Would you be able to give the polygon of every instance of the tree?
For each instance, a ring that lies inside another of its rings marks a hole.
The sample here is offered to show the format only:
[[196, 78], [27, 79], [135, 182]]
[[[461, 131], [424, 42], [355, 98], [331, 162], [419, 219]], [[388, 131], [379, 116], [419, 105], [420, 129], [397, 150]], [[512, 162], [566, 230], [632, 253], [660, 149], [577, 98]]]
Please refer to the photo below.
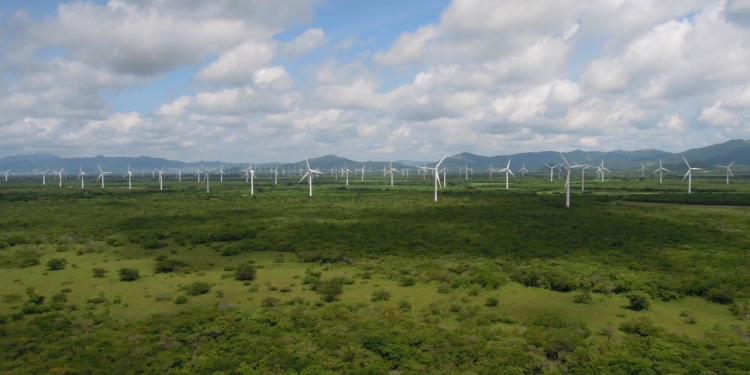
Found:
[[240, 264], [235, 271], [235, 280], [244, 281], [251, 281], [255, 279], [257, 271], [252, 265], [248, 264]]
[[343, 278], [338, 277], [327, 280], [323, 280], [318, 282], [315, 286], [315, 291], [320, 294], [322, 299], [327, 302], [332, 302], [336, 300], [338, 296], [343, 293]]
[[648, 310], [651, 306], [651, 302], [649, 296], [644, 293], [640, 292], [631, 292], [626, 295], [630, 302], [629, 309], [636, 311]]
[[46, 265], [48, 270], [52, 271], [65, 269], [68, 262], [67, 259], [59, 258], [55, 258], [50, 260], [49, 260]]
[[119, 278], [120, 276], [120, 281], [134, 281], [139, 279], [140, 277], [139, 270], [126, 268], [121, 268], [123, 269], [118, 270]]
[[100, 268], [94, 268], [92, 269], [93, 273], [93, 277], [97, 278], [101, 278], [105, 277], [105, 276], [108, 271], [104, 269]]

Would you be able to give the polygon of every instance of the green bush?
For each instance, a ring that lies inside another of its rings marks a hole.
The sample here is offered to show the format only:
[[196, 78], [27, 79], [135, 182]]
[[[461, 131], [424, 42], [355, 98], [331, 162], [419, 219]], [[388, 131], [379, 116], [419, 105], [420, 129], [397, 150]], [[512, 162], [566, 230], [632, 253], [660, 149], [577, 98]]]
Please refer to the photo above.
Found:
[[412, 286], [416, 284], [417, 280], [417, 278], [412, 276], [403, 276], [400, 278], [399, 285], [402, 286]]
[[67, 302], [68, 299], [67, 294], [63, 293], [59, 293], [59, 294], [54, 295], [51, 300], [55, 303], [62, 303]]
[[582, 293], [577, 293], [574, 298], [574, 303], [585, 304], [589, 304], [593, 303], [593, 299], [590, 292], [585, 291], [580, 292]]
[[234, 271], [234, 276], [235, 280], [242, 281], [251, 281], [255, 280], [257, 272], [253, 266], [249, 264], [240, 264]]
[[178, 295], [175, 299], [174, 303], [177, 304], [184, 304], [188, 302], [189, 301], [189, 297], [183, 294], [184, 295]]
[[639, 317], [631, 320], [627, 322], [622, 323], [619, 329], [626, 333], [635, 334], [643, 337], [656, 335], [660, 331], [653, 323], [649, 318], [645, 317]]
[[500, 301], [499, 298], [493, 296], [486, 298], [485, 306], [492, 307], [494, 307], [498, 306]]
[[139, 270], [135, 269], [123, 268], [118, 270], [120, 281], [131, 282], [129, 281], [134, 281], [140, 279], [140, 275]]
[[176, 271], [180, 271], [190, 266], [185, 262], [174, 259], [169, 259], [165, 256], [161, 256], [156, 258], [155, 269], [155, 273], [170, 273]]
[[191, 283], [181, 287], [180, 289], [184, 291], [187, 295], [192, 296], [196, 296], [209, 293], [211, 290], [211, 284], [201, 281], [198, 281]]
[[100, 268], [94, 268], [92, 269], [93, 275], [93, 277], [97, 278], [101, 278], [105, 277], [105, 276], [108, 271], [104, 269]]
[[52, 271], [65, 269], [68, 262], [66, 259], [60, 258], [55, 258], [50, 260], [46, 263], [46, 265], [48, 270]]
[[23, 298], [21, 294], [13, 293], [9, 293], [11, 294], [6, 294], [2, 296], [2, 302], [7, 303], [15, 303], [20, 302]]
[[326, 302], [332, 302], [336, 300], [343, 292], [343, 279], [337, 277], [332, 279], [318, 281], [314, 286], [315, 291], [320, 294], [322, 299]]
[[371, 299], [372, 302], [383, 301], [387, 301], [389, 300], [391, 296], [390, 292], [389, 292], [385, 290], [378, 290], [374, 292], [373, 291]]
[[280, 299], [273, 297], [265, 297], [261, 302], [261, 306], [266, 308], [270, 308], [283, 305]]
[[629, 301], [629, 305], [628, 308], [634, 311], [650, 310], [651, 305], [650, 297], [647, 294], [640, 292], [631, 292], [626, 295]]
[[406, 311], [410, 311], [412, 308], [412, 304], [409, 302], [405, 300], [401, 300], [398, 305], [399, 309]]

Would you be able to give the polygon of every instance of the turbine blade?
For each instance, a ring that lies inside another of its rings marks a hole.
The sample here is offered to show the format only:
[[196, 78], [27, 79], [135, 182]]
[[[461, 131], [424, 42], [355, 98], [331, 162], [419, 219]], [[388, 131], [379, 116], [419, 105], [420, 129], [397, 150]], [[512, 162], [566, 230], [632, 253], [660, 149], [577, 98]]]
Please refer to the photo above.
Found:
[[435, 168], [437, 172], [437, 169], [440, 165], [445, 159], [448, 155], [447, 153], [440, 161], [436, 166]]
[[688, 177], [688, 174], [689, 176], [692, 170], [690, 168], [684, 177], [683, 177], [682, 181], [684, 181], [684, 179]]

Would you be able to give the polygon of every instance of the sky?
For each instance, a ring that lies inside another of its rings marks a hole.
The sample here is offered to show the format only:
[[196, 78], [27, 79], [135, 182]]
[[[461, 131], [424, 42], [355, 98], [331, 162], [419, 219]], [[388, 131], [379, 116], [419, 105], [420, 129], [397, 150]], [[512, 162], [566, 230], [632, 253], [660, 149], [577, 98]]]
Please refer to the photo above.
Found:
[[750, 0], [709, 1], [693, 0], [460, 0], [413, 1], [287, 0], [181, 0], [37, 1], [3, 0], [0, 4], [0, 156], [45, 152], [67, 157], [95, 156], [149, 156], [183, 160], [220, 160], [230, 162], [294, 161], [332, 153], [356, 160], [434, 160], [447, 153], [470, 152], [486, 156], [550, 150], [631, 150], [652, 148], [675, 152], [750, 135]]

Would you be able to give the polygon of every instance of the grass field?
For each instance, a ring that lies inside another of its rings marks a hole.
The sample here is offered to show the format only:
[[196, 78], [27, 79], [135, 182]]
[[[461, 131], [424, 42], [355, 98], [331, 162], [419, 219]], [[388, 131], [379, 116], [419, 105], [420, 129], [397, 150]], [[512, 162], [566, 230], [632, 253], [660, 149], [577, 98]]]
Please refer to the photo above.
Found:
[[[598, 363], [612, 373], [662, 373], [682, 362], [680, 373], [696, 370], [736, 374], [750, 369], [740, 358], [750, 357], [747, 301], [750, 297], [750, 236], [746, 229], [750, 221], [750, 186], [745, 180], [695, 179], [693, 195], [680, 180], [629, 179], [586, 182], [587, 192], [581, 194], [579, 182], [573, 182], [572, 208], [565, 210], [561, 179], [550, 183], [546, 176], [511, 179], [511, 189], [506, 191], [504, 178], [449, 179], [437, 202], [432, 201], [432, 180], [398, 178], [392, 188], [385, 179], [368, 176], [365, 181], [322, 178], [314, 182], [314, 196], [306, 197], [307, 186], [294, 180], [257, 180], [253, 197], [243, 179], [211, 183], [210, 194], [195, 180], [167, 181], [162, 192], [157, 182], [136, 180], [132, 191], [118, 178], [107, 182], [105, 190], [88, 182], [85, 190], [72, 181], [44, 186], [33, 180], [17, 180], [0, 185], [0, 263], [3, 267], [0, 288], [0, 333], [13, 341], [39, 334], [32, 349], [20, 351], [18, 343], [0, 350], [5, 359], [2, 369], [14, 373], [110, 373], [117, 371], [79, 354], [58, 351], [67, 341], [47, 328], [45, 315], [69, 323], [55, 332], [97, 332], [115, 346], [134, 332], [144, 335], [167, 316], [175, 317], [168, 329], [177, 336], [179, 326], [243, 313], [269, 314], [285, 324], [267, 326], [256, 333], [269, 339], [294, 334], [317, 350], [282, 364], [266, 365], [270, 353], [254, 354], [252, 364], [227, 358], [233, 365], [213, 365], [176, 347], [167, 350], [175, 373], [291, 373], [355, 373], [348, 364], [362, 360], [361, 373], [428, 371], [434, 373], [486, 372], [490, 364], [475, 360], [463, 365], [447, 347], [435, 347], [430, 354], [453, 359], [429, 360], [410, 343], [398, 355], [373, 348], [364, 337], [382, 329], [384, 337], [409, 327], [427, 336], [441, 331], [456, 340], [481, 341], [484, 349], [508, 360], [503, 366], [525, 373], [584, 372], [584, 363]], [[676, 350], [698, 351], [681, 359], [640, 353], [641, 341], [657, 339]], [[353, 355], [324, 350], [318, 340], [347, 325], [349, 334], [340, 335]], [[343, 291], [334, 302], [323, 302], [321, 289], [327, 280], [342, 280]], [[522, 366], [493, 351], [500, 350], [493, 342], [518, 349], [529, 362]], [[207, 282], [211, 291], [174, 303], [187, 292], [180, 288], [197, 281]], [[720, 342], [732, 351], [722, 363], [706, 356], [702, 350]], [[253, 281], [236, 281], [233, 270], [248, 263], [258, 271]], [[157, 257], [183, 262], [174, 272], [156, 273]], [[630, 308], [631, 297], [640, 293], [651, 306], [641, 312]], [[140, 280], [120, 281], [118, 269], [138, 269]], [[67, 260], [64, 270], [47, 270], [51, 259]], [[622, 364], [624, 350], [629, 360], [644, 355], [651, 362]], [[390, 293], [387, 301], [370, 301], [376, 290]], [[212, 350], [225, 351], [234, 341], [212, 343]], [[138, 345], [127, 345], [122, 358], [131, 358]], [[318, 323], [299, 327], [299, 314]], [[286, 354], [300, 349], [273, 341]], [[657, 327], [661, 333], [643, 333], [643, 325]], [[104, 277], [93, 277], [93, 268], [106, 270]], [[644, 365], [648, 371], [616, 370]], [[46, 297], [42, 304], [32, 303], [32, 295]], [[163, 372], [139, 367], [134, 373]], [[549, 315], [565, 323], [548, 324]]]

